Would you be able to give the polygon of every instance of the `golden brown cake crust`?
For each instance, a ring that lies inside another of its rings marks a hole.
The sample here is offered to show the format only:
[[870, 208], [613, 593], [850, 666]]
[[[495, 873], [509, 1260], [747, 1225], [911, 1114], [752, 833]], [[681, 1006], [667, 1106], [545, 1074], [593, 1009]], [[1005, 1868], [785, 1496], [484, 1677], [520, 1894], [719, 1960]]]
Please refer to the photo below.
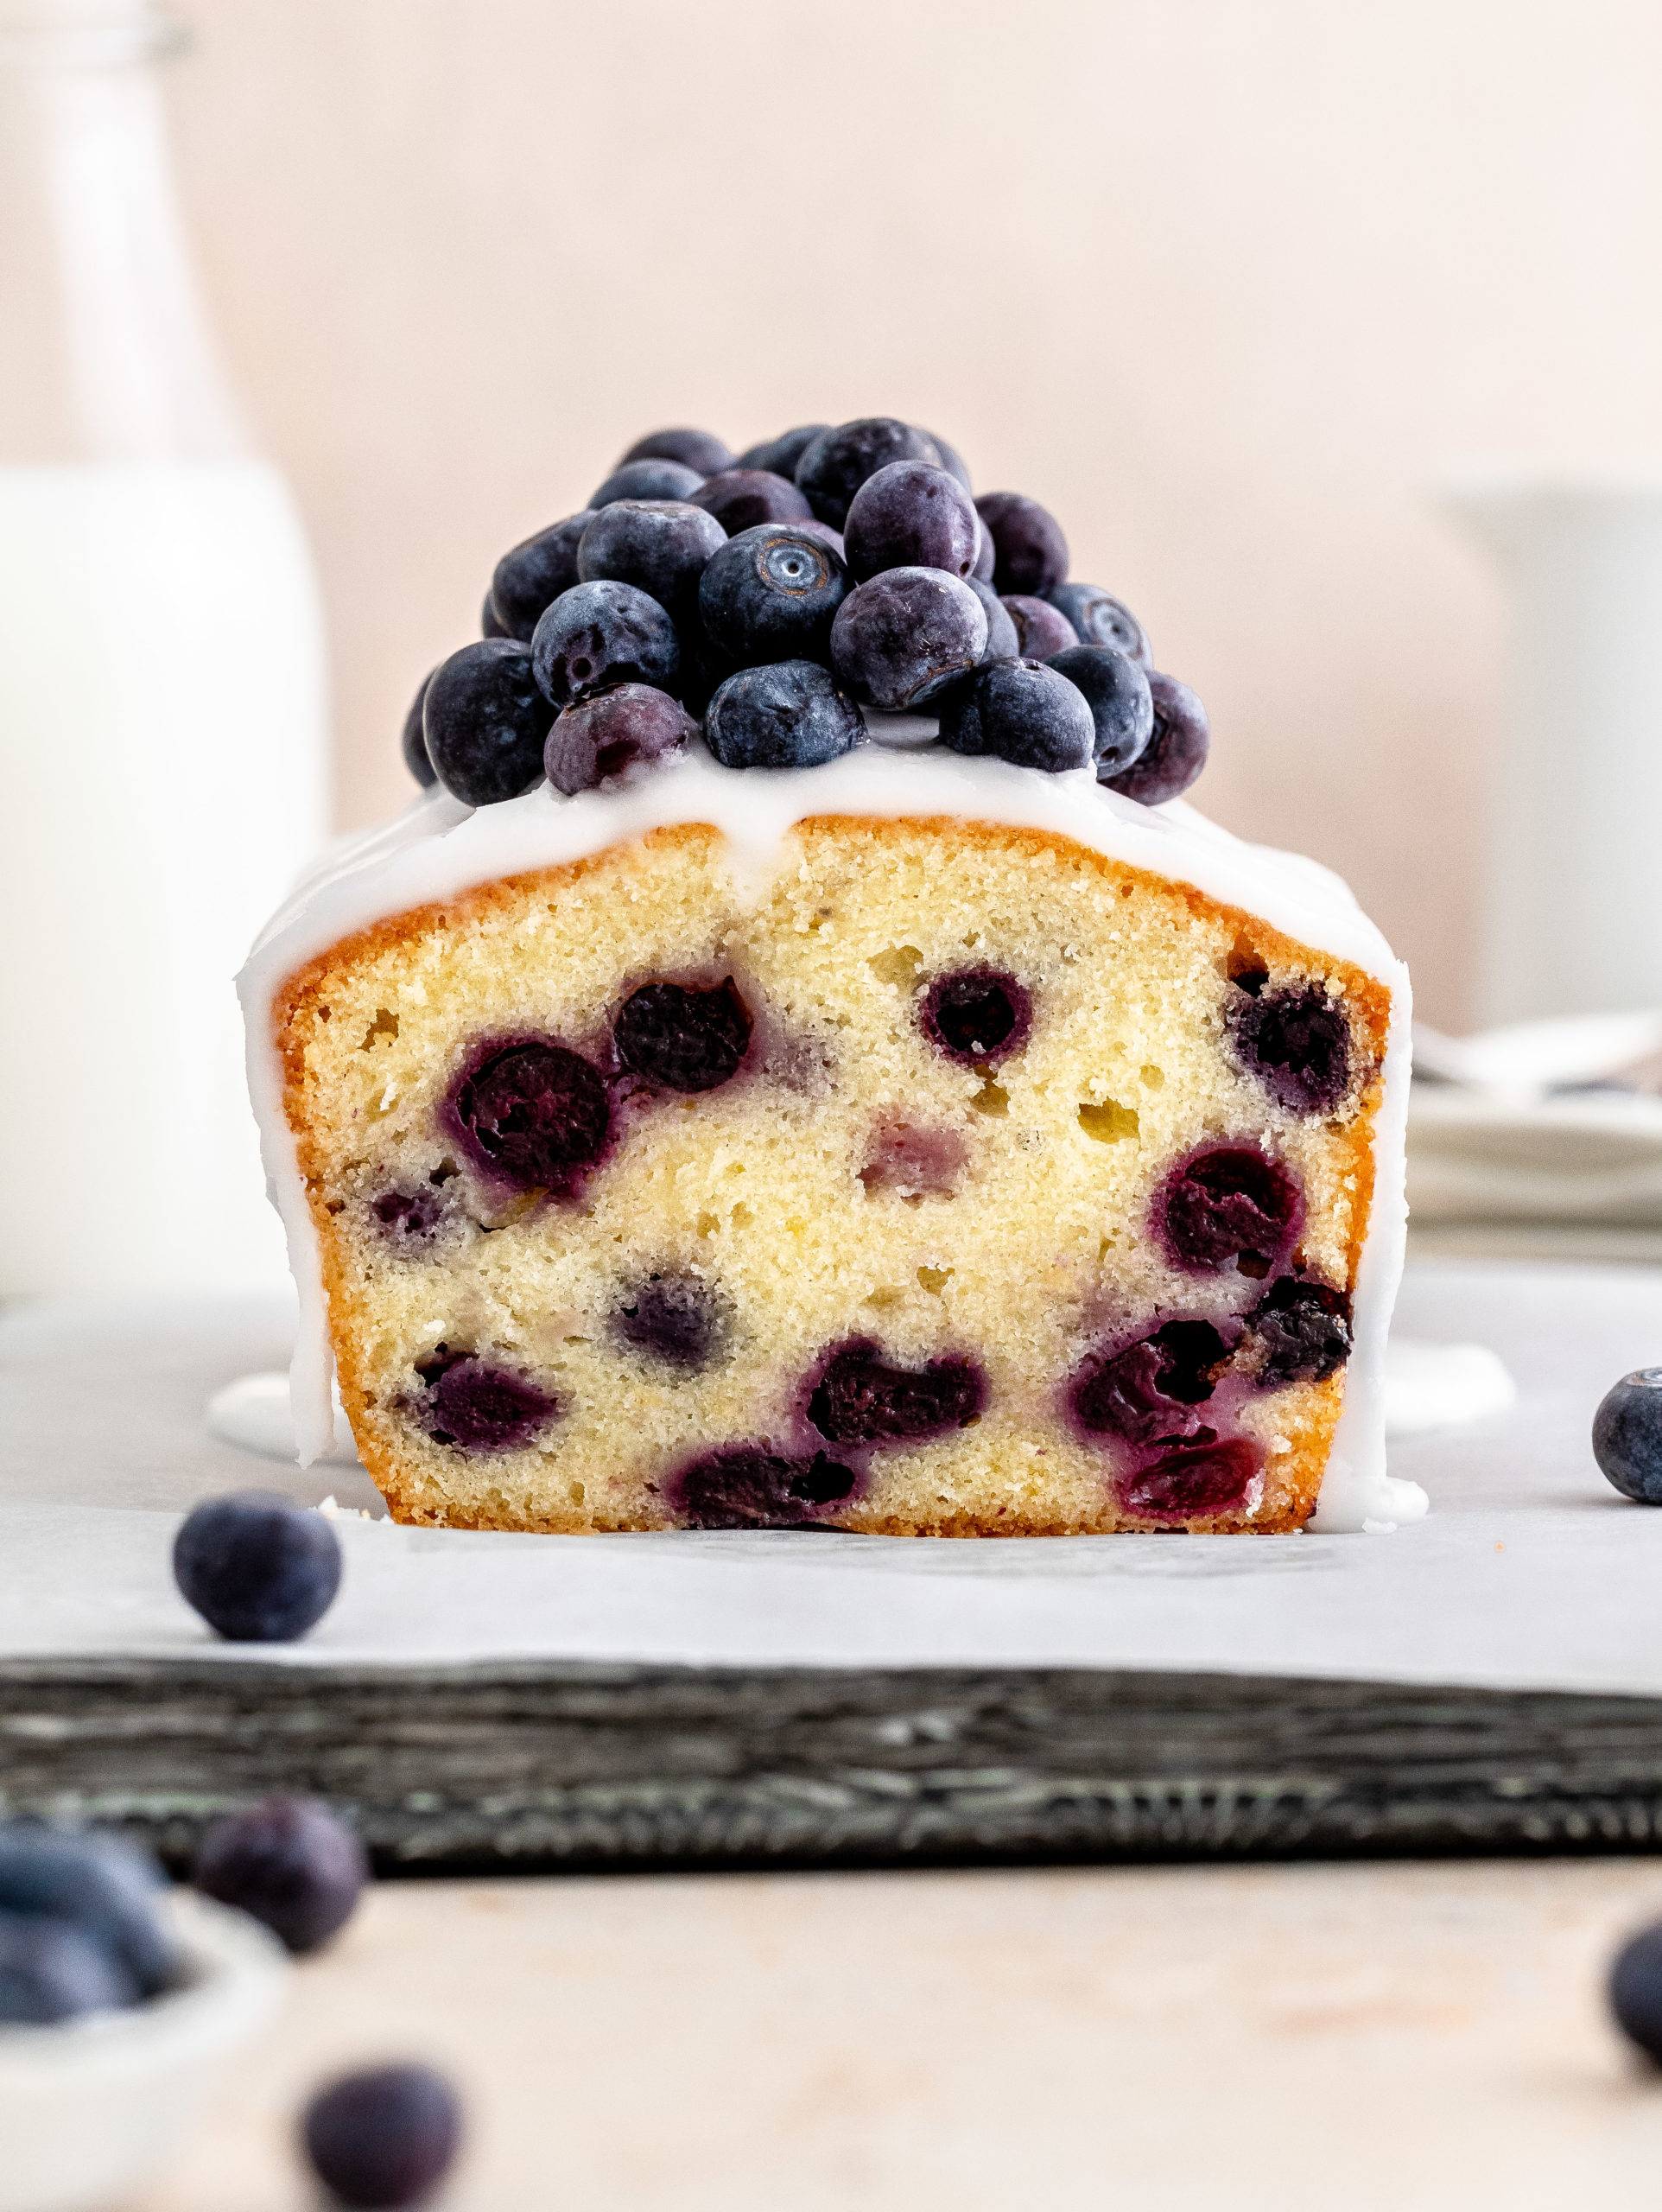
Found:
[[[317, 1236], [341, 1394], [365, 1465], [401, 1522], [566, 1533], [674, 1526], [673, 1466], [691, 1449], [770, 1433], [782, 1417], [766, 1376], [804, 1351], [788, 1325], [796, 1308], [834, 1333], [838, 1296], [905, 1359], [1020, 1331], [985, 1420], [948, 1440], [879, 1455], [869, 1483], [822, 1522], [874, 1534], [960, 1535], [1084, 1534], [1148, 1527], [1119, 1503], [1099, 1446], [1046, 1430], [1067, 1365], [1107, 1317], [1173, 1294], [1138, 1224], [1145, 1201], [1132, 1154], [1246, 1123], [1297, 1165], [1312, 1198], [1305, 1241], [1311, 1270], [1352, 1290], [1368, 1218], [1390, 994], [1374, 977], [1197, 891], [1040, 830], [957, 819], [820, 817], [797, 825], [790, 860], [753, 912], [730, 888], [718, 831], [690, 823], [389, 918], [341, 942], [287, 978], [272, 1007], [284, 1103]], [[624, 984], [714, 964], [754, 977], [782, 1013], [779, 1094], [677, 1103], [636, 1133], [577, 1210], [476, 1209], [454, 1253], [433, 1264], [384, 1260], [363, 1224], [365, 1195], [409, 1149], [437, 1157], [434, 1107], [461, 1039], [528, 1022], [578, 1042]], [[1203, 1057], [1230, 976], [1253, 967], [1320, 984], [1345, 1007], [1355, 1041], [1351, 1093], [1318, 1128], [1297, 1127]], [[546, 1447], [473, 1462], [413, 1428], [396, 1381], [437, 1330], [548, 1363], [581, 1433], [558, 1424]], [[605, 1269], [631, 1246], [638, 1268], [661, 1254], [729, 1289], [744, 1315], [748, 1368], [706, 1385], [639, 1375], [604, 1341]], [[1022, 1071], [963, 1074], [919, 1061], [907, 978], [939, 967], [953, 946], [1039, 974], [1059, 1014]], [[854, 1187], [848, 1128], [904, 1108], [956, 1131], [993, 1180], [1006, 1225], [971, 1219], [969, 1199], [883, 1204]], [[1312, 1511], [1343, 1395], [1343, 1373], [1271, 1393], [1241, 1414], [1267, 1456], [1259, 1510], [1182, 1522], [1191, 1529], [1297, 1530]], [[1004, 1255], [1056, 1284], [1056, 1312], [1042, 1325], [1026, 1312], [1035, 1296], [999, 1281]], [[858, 1098], [815, 1090], [816, 1052]], [[1079, 1130], [1125, 1124], [1127, 1142], [1081, 1141]], [[622, 1466], [619, 1438], [638, 1440], [640, 1465]], [[733, 1150], [718, 1189], [711, 1151]]]

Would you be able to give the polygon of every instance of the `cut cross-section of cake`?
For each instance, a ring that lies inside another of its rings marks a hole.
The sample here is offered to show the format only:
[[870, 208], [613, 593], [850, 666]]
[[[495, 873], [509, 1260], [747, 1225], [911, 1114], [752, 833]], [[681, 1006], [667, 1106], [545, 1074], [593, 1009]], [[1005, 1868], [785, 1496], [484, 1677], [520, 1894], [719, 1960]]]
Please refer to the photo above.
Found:
[[788, 434], [726, 467], [720, 440], [680, 429], [643, 440], [584, 511], [514, 549], [497, 568], [481, 640], [451, 655], [422, 686], [403, 743], [426, 798], [309, 879], [263, 936], [243, 977], [253, 1092], [302, 1301], [293, 1395], [304, 1457], [327, 1446], [337, 1380], [365, 1463], [400, 1520], [541, 1532], [819, 1527], [893, 1535], [1017, 1535], [1392, 1525], [1424, 1508], [1383, 1465], [1381, 1353], [1402, 1255], [1408, 979], [1338, 880], [1312, 862], [1242, 845], [1186, 806], [1210, 738], [1195, 693], [1152, 668], [1146, 633], [1117, 598], [1076, 581], [1055, 518], [1013, 493], [972, 499], [962, 461], [929, 433], [883, 417]]
[[815, 1524], [897, 1534], [1029, 1534], [1163, 1529], [1291, 1530], [1311, 1515], [1344, 1418], [1326, 1522], [1405, 1517], [1413, 1503], [1382, 1487], [1374, 1371], [1400, 1248], [1403, 974], [1336, 882], [1310, 864], [1237, 844], [1179, 805], [1152, 811], [1075, 776], [868, 748], [825, 767], [757, 777], [692, 754], [625, 791], [562, 798], [547, 789], [472, 815], [440, 794], [307, 890], [263, 944], [246, 979], [265, 1132], [314, 1332], [301, 1360], [317, 1423], [331, 1354], [363, 1457], [397, 1518], [454, 1526], [554, 1530]]

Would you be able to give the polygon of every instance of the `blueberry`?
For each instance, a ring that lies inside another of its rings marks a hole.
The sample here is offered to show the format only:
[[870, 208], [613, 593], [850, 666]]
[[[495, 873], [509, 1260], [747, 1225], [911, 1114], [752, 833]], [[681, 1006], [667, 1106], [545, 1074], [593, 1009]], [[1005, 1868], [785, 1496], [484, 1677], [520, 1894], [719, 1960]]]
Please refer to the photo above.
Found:
[[858, 708], [826, 670], [813, 661], [793, 660], [742, 671], [722, 683], [711, 702], [705, 720], [705, 735], [710, 752], [720, 763], [732, 768], [808, 767], [824, 764], [863, 743], [866, 729]]
[[426, 746], [423, 721], [426, 696], [435, 671], [430, 671], [419, 687], [404, 721], [402, 734], [403, 758], [410, 773], [423, 789], [430, 789], [437, 780]]
[[1305, 1116], [1328, 1112], [1344, 1097], [1350, 1080], [1351, 1031], [1345, 1012], [1318, 983], [1270, 990], [1233, 992], [1226, 1013], [1226, 1032], [1235, 1058], [1287, 1112]]
[[799, 1526], [812, 1520], [827, 1506], [847, 1499], [856, 1487], [855, 1473], [823, 1454], [793, 1458], [773, 1452], [764, 1445], [744, 1445], [708, 1453], [683, 1468], [670, 1487], [672, 1507], [686, 1526], [708, 1529]]
[[611, 1129], [611, 1103], [605, 1079], [589, 1061], [555, 1039], [527, 1037], [489, 1042], [470, 1054], [441, 1109], [441, 1122], [482, 1173], [498, 1183], [522, 1191], [546, 1190], [563, 1194], [606, 1150]]
[[1630, 1499], [1647, 1504], [1662, 1504], [1662, 1368], [1646, 1368], [1632, 1372], [1613, 1386], [1598, 1406], [1592, 1427], [1593, 1451], [1598, 1465], [1610, 1484]]
[[1324, 1380], [1346, 1363], [1352, 1349], [1351, 1305], [1347, 1295], [1326, 1284], [1288, 1276], [1278, 1279], [1248, 1318], [1248, 1328], [1263, 1351], [1254, 1380], [1265, 1388]]
[[1019, 653], [1025, 658], [1046, 660], [1070, 647], [1077, 646], [1079, 640], [1071, 623], [1049, 601], [1022, 594], [1010, 594], [1001, 601], [1018, 633]]
[[981, 657], [983, 661], [1019, 658], [1020, 645], [1015, 622], [990, 583], [973, 575], [964, 580], [988, 615], [988, 638]]
[[991, 533], [977, 512], [979, 531], [977, 551], [972, 570], [973, 577], [992, 586], [996, 563], [996, 548]]
[[1068, 678], [1036, 659], [1010, 658], [984, 663], [942, 702], [940, 721], [941, 743], [963, 755], [994, 755], [1013, 763], [1054, 773], [1083, 767], [1089, 762], [1095, 729], [1090, 706]]
[[1001, 595], [1019, 594], [1044, 595], [1066, 578], [1069, 556], [1066, 539], [1054, 518], [1038, 503], [1017, 493], [995, 493], [982, 496], [975, 504], [994, 544], [993, 582]]
[[1608, 1991], [1610, 2007], [1623, 2034], [1652, 2062], [1662, 2065], [1662, 1923], [1648, 1927], [1629, 1938], [1618, 1954], [1611, 1968]]
[[813, 518], [806, 498], [789, 477], [760, 469], [732, 468], [709, 477], [691, 497], [690, 503], [712, 514], [728, 535], [775, 522], [794, 523]]
[[847, 569], [841, 556], [802, 526], [777, 523], [743, 531], [726, 542], [710, 558], [700, 581], [698, 600], [703, 626], [713, 646], [739, 668], [780, 659], [826, 658], [833, 621], [850, 588]]
[[429, 1245], [443, 1225], [447, 1210], [440, 1192], [428, 1184], [411, 1190], [398, 1188], [382, 1192], [371, 1201], [370, 1211], [389, 1244], [396, 1249]]
[[862, 418], [824, 431], [804, 449], [797, 463], [795, 480], [808, 498], [815, 517], [841, 530], [853, 495], [871, 475], [892, 462], [912, 460], [937, 465], [938, 453], [926, 435], [894, 418]]
[[480, 616], [480, 634], [483, 639], [509, 638], [514, 634], [497, 613], [492, 595], [487, 593], [482, 604]]
[[1031, 998], [1026, 988], [1007, 972], [987, 966], [953, 971], [934, 978], [918, 1001], [917, 1020], [926, 1039], [947, 1057], [966, 1066], [993, 1066], [1024, 1049], [1031, 1033]]
[[654, 1274], [626, 1293], [611, 1315], [611, 1330], [621, 1343], [667, 1367], [690, 1373], [707, 1367], [724, 1346], [728, 1323], [721, 1303], [706, 1282], [694, 1274]]
[[182, 1596], [222, 1638], [240, 1642], [288, 1642], [301, 1637], [325, 1615], [339, 1590], [342, 1568], [339, 1540], [327, 1519], [277, 1493], [252, 1490], [231, 1493], [196, 1506], [179, 1529], [172, 1553], [174, 1578]]
[[1229, 1348], [1216, 1326], [1203, 1319], [1191, 1318], [1170, 1320], [1143, 1338], [1107, 1357], [1091, 1361], [1072, 1387], [1071, 1403], [1081, 1426], [1091, 1433], [1110, 1433], [1139, 1444], [1181, 1434], [1196, 1425], [1191, 1408], [1210, 1398], [1215, 1387], [1215, 1371], [1229, 1357]]
[[977, 517], [968, 494], [948, 472], [921, 461], [896, 461], [874, 472], [857, 490], [849, 505], [843, 530], [850, 572], [862, 580], [893, 569], [921, 566], [964, 579], [974, 569], [980, 537]]
[[1120, 651], [1146, 671], [1151, 664], [1146, 637], [1139, 623], [1123, 604], [1097, 586], [1064, 582], [1050, 588], [1044, 596], [1070, 621], [1082, 644], [1107, 646]]
[[619, 465], [587, 502], [590, 510], [599, 510], [618, 499], [686, 501], [703, 480], [704, 473], [670, 459], [640, 459]]
[[826, 424], [810, 424], [791, 429], [777, 438], [753, 445], [738, 457], [734, 466], [740, 469], [767, 471], [795, 480], [797, 467], [806, 449], [833, 426]]
[[714, 515], [690, 503], [665, 500], [630, 500], [616, 501], [596, 514], [584, 533], [579, 550], [579, 572], [583, 582], [612, 580], [630, 584], [648, 594], [679, 621], [693, 614], [697, 604], [700, 575], [711, 556], [727, 542], [723, 525]]
[[680, 702], [664, 692], [641, 683], [622, 683], [593, 694], [561, 709], [550, 730], [544, 751], [545, 772], [553, 787], [568, 795], [610, 784], [639, 764], [663, 760], [680, 753], [698, 732], [698, 723]]
[[1242, 1274], [1262, 1278], [1285, 1259], [1303, 1223], [1302, 1192], [1288, 1170], [1253, 1146], [1221, 1144], [1202, 1147], [1171, 1170], [1157, 1192], [1152, 1211], [1153, 1225], [1176, 1265], [1190, 1273], [1214, 1273], [1234, 1264]]
[[1151, 1518], [1170, 1521], [1209, 1518], [1236, 1510], [1246, 1503], [1259, 1467], [1253, 1447], [1240, 1439], [1183, 1446], [1167, 1453], [1121, 1485], [1120, 1500], [1127, 1510]]
[[428, 679], [423, 707], [423, 738], [438, 779], [453, 796], [476, 808], [521, 797], [542, 779], [542, 749], [553, 715], [534, 676], [530, 652], [519, 642], [491, 639], [465, 646], [439, 665]]
[[961, 579], [924, 567], [892, 569], [857, 587], [844, 601], [831, 628], [832, 666], [858, 700], [879, 709], [896, 711], [923, 705], [978, 662], [986, 648], [988, 617], [975, 594]]
[[414, 1365], [426, 1389], [410, 1409], [432, 1440], [477, 1456], [516, 1450], [535, 1440], [562, 1409], [557, 1398], [513, 1370], [441, 1344]]
[[418, 2203], [437, 2188], [453, 2165], [461, 2139], [461, 2109], [457, 2092], [444, 2076], [427, 2066], [407, 2064], [365, 2069], [339, 2076], [314, 2094], [304, 2113], [301, 2133], [306, 2153], [316, 2175], [336, 2202], [353, 2212], [390, 2212]]
[[490, 601], [508, 634], [529, 643], [542, 613], [555, 600], [578, 582], [578, 546], [595, 512], [587, 508], [523, 541], [501, 557], [493, 574]]
[[957, 450], [935, 432], [923, 432], [939, 455], [939, 465], [959, 483], [966, 493], [973, 499], [973, 484], [968, 468]]
[[102, 1946], [73, 1922], [44, 1916], [19, 1916], [0, 1909], [0, 2025], [51, 2025], [89, 2013], [125, 2008], [137, 2002], [139, 1993], [131, 1979]]
[[1152, 702], [1153, 726], [1150, 741], [1139, 758], [1126, 772], [1098, 777], [1113, 790], [1145, 805], [1157, 805], [1178, 796], [1190, 786], [1204, 768], [1209, 748], [1209, 722], [1201, 701], [1185, 684], [1153, 671], [1148, 677]]
[[689, 625], [682, 638], [681, 666], [676, 690], [689, 716], [701, 721], [716, 691], [736, 671], [731, 658], [720, 652], [699, 628]]
[[826, 1362], [809, 1401], [809, 1419], [828, 1441], [839, 1444], [891, 1444], [927, 1440], [969, 1425], [982, 1412], [987, 1395], [985, 1374], [974, 1360], [959, 1356], [932, 1359], [919, 1371], [885, 1364], [874, 1339], [855, 1339], [838, 1348]]
[[802, 533], [829, 547], [846, 565], [846, 544], [843, 533], [815, 518], [810, 518], [795, 524], [794, 527]]
[[624, 455], [620, 466], [646, 460], [663, 460], [678, 463], [706, 477], [733, 467], [733, 455], [725, 442], [709, 433], [690, 428], [673, 428], [651, 433], [635, 442]]
[[59, 1828], [40, 1822], [14, 1821], [0, 1825], [0, 1914], [72, 1924], [106, 1957], [129, 1993], [123, 2003], [156, 1994], [174, 1979], [177, 1965], [175, 1948], [156, 1910], [164, 1879], [149, 1854], [117, 1834]]
[[530, 648], [536, 680], [546, 698], [560, 708], [604, 688], [633, 681], [672, 690], [678, 676], [681, 656], [676, 628], [669, 613], [648, 594], [628, 583], [610, 580], [578, 584], [551, 603], [538, 621]]
[[209, 1827], [197, 1852], [190, 1879], [198, 1891], [250, 1914], [274, 1932], [291, 1953], [302, 1955], [319, 1948], [350, 1919], [370, 1874], [367, 1854], [358, 1835], [318, 1800], [276, 1795], [221, 1817]]
[[1051, 658], [1049, 664], [1081, 690], [1091, 712], [1094, 729], [1094, 751], [1098, 776], [1120, 773], [1140, 759], [1151, 737], [1154, 716], [1152, 696], [1145, 673], [1126, 655], [1114, 648], [1096, 645], [1081, 645], [1065, 649]]
[[649, 983], [634, 990], [625, 1001], [612, 1024], [613, 1040], [621, 1064], [631, 1071], [678, 1092], [696, 1095], [723, 1084], [737, 1072], [748, 1048], [753, 1022], [742, 996], [730, 976], [714, 989], [699, 989], [669, 982]]
[[955, 1129], [922, 1127], [886, 1117], [879, 1122], [865, 1164], [857, 1173], [868, 1195], [891, 1192], [909, 1201], [954, 1195], [969, 1154], [963, 1137]]

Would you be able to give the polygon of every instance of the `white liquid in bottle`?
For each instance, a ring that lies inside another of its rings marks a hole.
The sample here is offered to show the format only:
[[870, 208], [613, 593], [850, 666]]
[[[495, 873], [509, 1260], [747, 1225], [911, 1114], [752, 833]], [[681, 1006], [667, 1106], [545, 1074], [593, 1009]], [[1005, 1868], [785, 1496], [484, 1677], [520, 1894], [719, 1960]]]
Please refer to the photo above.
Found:
[[0, 1297], [276, 1287], [285, 1276], [281, 1236], [266, 1201], [246, 1088], [232, 978], [259, 924], [321, 844], [327, 816], [323, 634], [314, 570], [295, 508], [279, 474], [251, 454], [200, 314], [174, 200], [153, 64], [178, 38], [145, 0], [40, 0], [0, 29]]
[[318, 842], [324, 816], [322, 632], [305, 543], [282, 479], [263, 463], [235, 462], [0, 467], [0, 988], [5, 1074], [0, 1084], [0, 1294], [277, 1284], [286, 1274], [280, 1230], [268, 1205], [244, 1079], [241, 1030], [232, 980], [256, 931]]

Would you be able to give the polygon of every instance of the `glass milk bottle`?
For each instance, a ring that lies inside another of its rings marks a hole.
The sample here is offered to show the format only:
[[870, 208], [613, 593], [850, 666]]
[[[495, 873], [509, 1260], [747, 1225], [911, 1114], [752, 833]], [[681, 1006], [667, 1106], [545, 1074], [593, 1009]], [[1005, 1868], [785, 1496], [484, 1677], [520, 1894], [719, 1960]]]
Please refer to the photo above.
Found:
[[323, 839], [326, 803], [325, 658], [316, 581], [298, 517], [282, 477], [251, 449], [204, 319], [174, 196], [157, 71], [183, 42], [177, 25], [137, 0], [0, 0], [0, 1296], [219, 1290], [274, 1285], [283, 1274], [280, 1236], [264, 1198], [232, 979], [259, 924]]

